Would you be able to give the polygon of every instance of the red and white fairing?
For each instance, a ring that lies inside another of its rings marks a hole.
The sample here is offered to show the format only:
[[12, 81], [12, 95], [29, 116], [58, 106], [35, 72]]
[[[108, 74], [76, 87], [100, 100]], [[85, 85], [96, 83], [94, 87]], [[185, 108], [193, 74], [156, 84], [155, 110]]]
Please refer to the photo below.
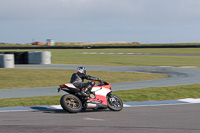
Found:
[[63, 84], [67, 87], [76, 89], [76, 87], [71, 83], [66, 83], [68, 84]]
[[[110, 93], [112, 91], [111, 88], [110, 83], [109, 85], [105, 85], [101, 86], [96, 85], [92, 88], [91, 92], [94, 92], [95, 94], [95, 98], [93, 99], [91, 98], [87, 101], [93, 101], [100, 102], [102, 104], [107, 105], [107, 97], [106, 97], [108, 93]], [[69, 83], [64, 85], [67, 87], [74, 88], [76, 89], [76, 88], [73, 84]]]
[[107, 105], [107, 97], [106, 97], [109, 92], [111, 92], [111, 86], [110, 85], [100, 86], [96, 86], [96, 85], [92, 88], [91, 92], [95, 92], [95, 99], [90, 98], [89, 101], [95, 101], [100, 102], [105, 105]]

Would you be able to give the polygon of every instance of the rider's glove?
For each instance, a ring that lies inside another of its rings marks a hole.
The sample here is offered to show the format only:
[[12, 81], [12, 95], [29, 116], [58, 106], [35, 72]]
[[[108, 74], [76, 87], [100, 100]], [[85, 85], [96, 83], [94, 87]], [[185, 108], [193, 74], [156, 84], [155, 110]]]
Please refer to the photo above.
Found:
[[98, 77], [98, 81], [102, 82], [103, 84], [103, 80], [99, 78]]

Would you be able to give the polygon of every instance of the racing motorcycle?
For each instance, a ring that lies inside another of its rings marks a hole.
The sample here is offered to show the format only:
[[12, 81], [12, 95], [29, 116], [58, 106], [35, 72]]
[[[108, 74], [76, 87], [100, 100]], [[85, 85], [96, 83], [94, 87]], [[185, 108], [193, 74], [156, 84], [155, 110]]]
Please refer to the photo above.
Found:
[[81, 110], [92, 109], [96, 110], [97, 109], [106, 109], [108, 108], [113, 111], [119, 111], [123, 109], [123, 103], [121, 99], [112, 93], [111, 86], [108, 82], [102, 81], [97, 81], [100, 83], [95, 85], [92, 89], [89, 98], [87, 97], [82, 96], [80, 92], [80, 89], [77, 88], [71, 83], [64, 84], [59, 86], [58, 91], [59, 93], [60, 91], [61, 90], [67, 92], [68, 94], [63, 95], [60, 100], [61, 107], [66, 111], [72, 113], [77, 113], [81, 111]]

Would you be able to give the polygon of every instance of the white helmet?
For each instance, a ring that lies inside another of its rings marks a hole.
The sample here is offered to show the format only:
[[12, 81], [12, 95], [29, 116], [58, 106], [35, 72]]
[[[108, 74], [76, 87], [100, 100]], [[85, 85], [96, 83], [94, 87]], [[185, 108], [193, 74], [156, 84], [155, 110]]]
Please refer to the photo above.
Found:
[[78, 67], [77, 69], [77, 73], [82, 73], [86, 74], [86, 70], [85, 67]]

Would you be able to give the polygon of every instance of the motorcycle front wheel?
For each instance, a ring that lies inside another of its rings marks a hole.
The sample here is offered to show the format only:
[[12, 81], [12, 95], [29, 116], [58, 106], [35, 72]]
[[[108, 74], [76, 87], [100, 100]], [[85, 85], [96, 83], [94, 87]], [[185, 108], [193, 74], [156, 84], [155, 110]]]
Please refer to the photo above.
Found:
[[107, 96], [107, 104], [109, 105], [107, 105], [110, 110], [115, 111], [121, 111], [123, 108], [123, 103], [121, 99], [115, 95], [114, 94], [110, 94], [108, 95]]
[[63, 109], [68, 112], [72, 113], [76, 113], [80, 112], [82, 108], [82, 104], [79, 98], [74, 95], [70, 94], [65, 94], [67, 95], [63, 95], [60, 100], [60, 103]]

